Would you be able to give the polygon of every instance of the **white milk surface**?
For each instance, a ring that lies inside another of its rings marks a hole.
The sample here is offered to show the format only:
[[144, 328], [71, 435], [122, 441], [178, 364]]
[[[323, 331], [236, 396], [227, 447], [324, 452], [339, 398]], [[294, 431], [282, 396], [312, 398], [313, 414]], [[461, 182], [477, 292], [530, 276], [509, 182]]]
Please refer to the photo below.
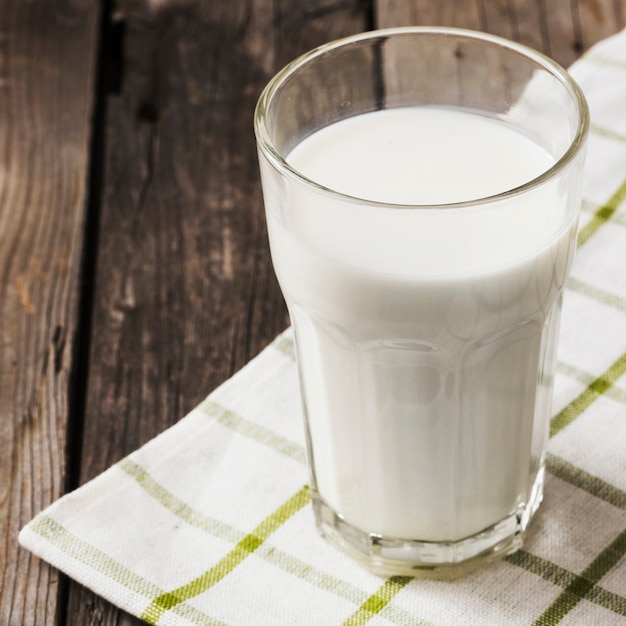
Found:
[[380, 207], [357, 198], [408, 205], [459, 202], [492, 196], [524, 184], [550, 167], [554, 160], [542, 147], [499, 121], [466, 112], [429, 108], [410, 108], [359, 115], [326, 128], [303, 140], [288, 157], [289, 164], [309, 179], [354, 198], [340, 198], [290, 182], [283, 199], [275, 205], [266, 194], [271, 249], [276, 270], [294, 325], [316, 486], [325, 502], [357, 529], [390, 537], [430, 541], [455, 541], [468, 537], [525, 508], [538, 471], [547, 434], [561, 290], [573, 257], [575, 223], [567, 223], [565, 204], [555, 183], [506, 199], [465, 207]]

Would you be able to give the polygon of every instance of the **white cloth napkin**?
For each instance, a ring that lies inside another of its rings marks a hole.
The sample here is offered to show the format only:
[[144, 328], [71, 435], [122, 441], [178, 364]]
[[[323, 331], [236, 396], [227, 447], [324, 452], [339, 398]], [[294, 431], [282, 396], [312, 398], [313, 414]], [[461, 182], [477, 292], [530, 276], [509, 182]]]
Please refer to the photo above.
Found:
[[581, 624], [626, 625], [626, 376], [626, 153], [626, 30], [595, 47], [570, 70], [587, 95], [593, 116], [583, 190], [584, 202], [578, 254], [565, 297], [545, 498], [522, 551], [456, 582], [438, 582], [396, 577], [385, 579], [369, 573], [317, 536], [309, 501], [298, 384], [289, 330], [180, 422], [84, 486], [60, 499], [30, 522], [19, 535], [22, 545], [114, 604], [154, 625], [346, 625]]

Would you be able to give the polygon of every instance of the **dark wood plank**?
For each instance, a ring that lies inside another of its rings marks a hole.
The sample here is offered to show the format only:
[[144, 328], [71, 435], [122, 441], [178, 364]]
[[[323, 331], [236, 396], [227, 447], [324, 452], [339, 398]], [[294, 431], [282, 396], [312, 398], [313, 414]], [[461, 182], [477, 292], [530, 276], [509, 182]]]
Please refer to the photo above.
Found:
[[376, 13], [380, 28], [404, 25], [436, 25], [476, 29], [519, 41], [549, 55], [566, 68], [594, 43], [626, 27], [626, 0], [445, 0], [438, 2], [427, 0], [376, 0]]
[[22, 526], [64, 492], [67, 480], [66, 445], [78, 316], [79, 278], [87, 195], [87, 172], [99, 12], [97, 4], [61, 0], [54, 2], [9, 0], [0, 4], [0, 251], [0, 625], [54, 624], [60, 605], [58, 601], [59, 573], [17, 547], [17, 533]]
[[[121, 91], [108, 97], [105, 171], [83, 450], [81, 481], [86, 481], [181, 418], [222, 381], [239, 369], [289, 323], [270, 262], [253, 130], [253, 110], [260, 91], [272, 74], [292, 57], [328, 39], [366, 29], [368, 19], [362, 2], [275, 2], [240, 2], [122, 3], [113, 18], [125, 22]], [[87, 591], [73, 585], [70, 596], [68, 624], [139, 624]]]

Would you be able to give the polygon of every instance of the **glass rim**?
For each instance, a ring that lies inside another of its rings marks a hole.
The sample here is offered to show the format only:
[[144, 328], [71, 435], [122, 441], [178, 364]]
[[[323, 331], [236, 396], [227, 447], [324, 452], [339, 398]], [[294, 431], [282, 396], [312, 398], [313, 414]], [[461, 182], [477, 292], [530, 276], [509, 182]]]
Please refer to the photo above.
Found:
[[[363, 204], [372, 207], [408, 209], [453, 209], [487, 204], [521, 195], [556, 177], [573, 161], [584, 145], [590, 124], [588, 104], [581, 88], [565, 68], [544, 54], [528, 46], [495, 35], [467, 29], [432, 26], [406, 26], [366, 31], [325, 43], [297, 57], [276, 73], [269, 81], [259, 96], [254, 113], [254, 130], [258, 148], [273, 166], [284, 174], [317, 192], [346, 202]], [[561, 83], [570, 95], [578, 110], [578, 123], [575, 134], [565, 152], [552, 165], [537, 176], [520, 185], [496, 194], [456, 202], [423, 204], [384, 202], [360, 197], [344, 193], [325, 186], [307, 177], [290, 165], [271, 140], [266, 123], [266, 116], [274, 96], [289, 77], [314, 59], [330, 51], [364, 41], [410, 34], [416, 35], [429, 34], [449, 35], [476, 41], [484, 41], [517, 53], [547, 71]]]

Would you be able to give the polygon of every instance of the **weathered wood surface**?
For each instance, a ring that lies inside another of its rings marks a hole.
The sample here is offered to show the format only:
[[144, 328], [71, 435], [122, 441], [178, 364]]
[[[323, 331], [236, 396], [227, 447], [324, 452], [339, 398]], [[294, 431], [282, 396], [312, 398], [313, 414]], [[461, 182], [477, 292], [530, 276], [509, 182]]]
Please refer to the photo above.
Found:
[[53, 624], [62, 611], [62, 587], [59, 574], [18, 549], [16, 537], [22, 525], [66, 490], [69, 477], [66, 444], [78, 407], [72, 404], [76, 391], [76, 360], [81, 266], [87, 199], [87, 180], [99, 8], [96, 4], [59, 0], [55, 2], [7, 0], [0, 7], [0, 625]]
[[594, 43], [626, 27], [626, 0], [443, 0], [437, 3], [430, 0], [376, 0], [376, 21], [379, 28], [413, 24], [450, 26], [480, 30], [521, 42], [547, 54], [566, 68]]
[[[252, 127], [252, 114], [257, 95], [271, 75], [292, 57], [326, 40], [371, 28], [411, 24], [438, 24], [481, 29], [524, 42], [568, 65], [592, 44], [626, 26], [626, 0], [376, 0], [279, 0], [121, 0], [116, 5], [84, 2], [27, 3], [11, 0], [0, 5], [0, 304], [0, 625], [128, 625], [140, 623], [16, 547], [18, 528], [67, 489], [88, 480], [180, 418], [205, 395], [249, 360], [287, 324], [286, 312], [270, 265]], [[100, 12], [103, 56], [96, 75]], [[90, 152], [90, 132], [97, 139]]]
[[[252, 123], [254, 107], [261, 89], [273, 73], [293, 57], [326, 40], [363, 30], [367, 24], [361, 5], [356, 0], [339, 6], [321, 2], [231, 1], [148, 7], [120, 4], [115, 18], [125, 23], [121, 60], [123, 69], [119, 93], [107, 96], [107, 135], [93, 327], [80, 481], [86, 481], [179, 419], [216, 386], [240, 368], [289, 323], [270, 263]], [[108, 609], [103, 601], [76, 585], [72, 585], [68, 608], [78, 624], [130, 624], [139, 622]]]

